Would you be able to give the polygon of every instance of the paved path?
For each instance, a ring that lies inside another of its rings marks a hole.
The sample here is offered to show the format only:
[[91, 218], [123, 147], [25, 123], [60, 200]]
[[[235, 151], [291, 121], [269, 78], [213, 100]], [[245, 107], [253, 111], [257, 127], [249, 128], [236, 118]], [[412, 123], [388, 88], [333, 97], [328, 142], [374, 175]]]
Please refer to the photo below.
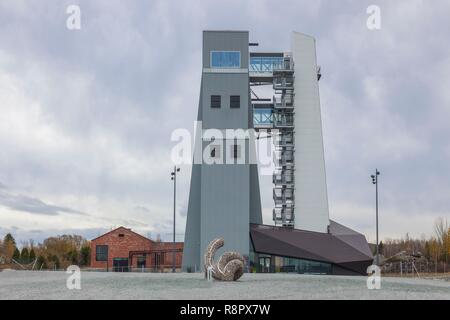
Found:
[[203, 274], [171, 274], [82, 272], [81, 290], [68, 290], [66, 286], [67, 274], [63, 272], [15, 271], [0, 272], [0, 299], [371, 299], [450, 299], [450, 282], [442, 280], [428, 280], [397, 278], [382, 278], [382, 290], [368, 290], [365, 277], [314, 276], [290, 274], [246, 274], [236, 283], [215, 282], [209, 283], [203, 279]]

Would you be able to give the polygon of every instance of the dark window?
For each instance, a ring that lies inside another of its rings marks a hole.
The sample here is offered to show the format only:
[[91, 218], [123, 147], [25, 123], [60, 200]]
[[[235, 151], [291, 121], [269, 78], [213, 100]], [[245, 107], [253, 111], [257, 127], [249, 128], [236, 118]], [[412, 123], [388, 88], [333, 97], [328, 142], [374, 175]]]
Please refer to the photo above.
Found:
[[211, 108], [220, 108], [221, 106], [221, 96], [219, 95], [211, 95]]
[[240, 158], [240, 146], [235, 144], [235, 145], [232, 146], [232, 150], [233, 158], [236, 159]]
[[145, 255], [143, 256], [138, 256], [137, 259], [137, 267], [140, 268], [145, 268], [146, 266], [146, 257]]
[[128, 258], [114, 258], [113, 261], [113, 271], [116, 272], [128, 272], [130, 271], [129, 268]]
[[236, 95], [232, 95], [231, 97], [230, 95], [230, 108], [240, 108], [240, 96]]
[[96, 261], [107, 261], [108, 259], [108, 246], [106, 245], [97, 245], [96, 248]]
[[209, 146], [210, 150], [210, 155], [211, 159], [220, 159], [221, 155], [221, 146], [219, 145], [211, 145]]
[[120, 237], [124, 237], [126, 235], [122, 234], [117, 235]]

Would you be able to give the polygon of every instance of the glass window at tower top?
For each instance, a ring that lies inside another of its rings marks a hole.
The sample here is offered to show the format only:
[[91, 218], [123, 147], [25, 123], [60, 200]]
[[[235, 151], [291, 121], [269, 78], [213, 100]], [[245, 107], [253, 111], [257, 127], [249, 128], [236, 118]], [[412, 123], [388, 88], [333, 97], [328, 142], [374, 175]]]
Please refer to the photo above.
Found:
[[211, 68], [240, 68], [241, 66], [241, 56], [239, 51], [211, 51], [210, 62]]

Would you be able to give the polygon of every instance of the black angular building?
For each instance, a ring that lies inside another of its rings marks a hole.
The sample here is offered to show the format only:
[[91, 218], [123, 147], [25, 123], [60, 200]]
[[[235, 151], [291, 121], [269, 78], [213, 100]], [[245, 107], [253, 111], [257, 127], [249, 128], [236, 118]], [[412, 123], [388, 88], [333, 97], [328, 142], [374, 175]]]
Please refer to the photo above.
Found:
[[364, 235], [358, 233], [342, 225], [330, 220], [329, 233], [324, 233], [294, 229], [282, 227], [252, 224], [250, 229], [252, 248], [250, 262], [252, 271], [261, 272], [289, 272], [313, 274], [356, 275], [366, 274], [367, 267], [372, 264], [373, 258]]

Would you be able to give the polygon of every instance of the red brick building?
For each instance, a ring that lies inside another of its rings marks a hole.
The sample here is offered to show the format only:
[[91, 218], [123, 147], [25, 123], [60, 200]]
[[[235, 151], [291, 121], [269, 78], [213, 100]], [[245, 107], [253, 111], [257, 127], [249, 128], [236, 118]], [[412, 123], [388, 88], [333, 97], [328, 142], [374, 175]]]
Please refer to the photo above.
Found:
[[167, 271], [172, 270], [173, 262], [173, 254], [175, 251], [175, 263], [177, 270], [181, 269], [183, 246], [183, 242], [176, 242], [174, 247], [173, 242], [162, 242], [154, 241], [143, 236], [124, 227], [120, 227], [91, 240], [91, 268], [102, 269], [110, 271]]

